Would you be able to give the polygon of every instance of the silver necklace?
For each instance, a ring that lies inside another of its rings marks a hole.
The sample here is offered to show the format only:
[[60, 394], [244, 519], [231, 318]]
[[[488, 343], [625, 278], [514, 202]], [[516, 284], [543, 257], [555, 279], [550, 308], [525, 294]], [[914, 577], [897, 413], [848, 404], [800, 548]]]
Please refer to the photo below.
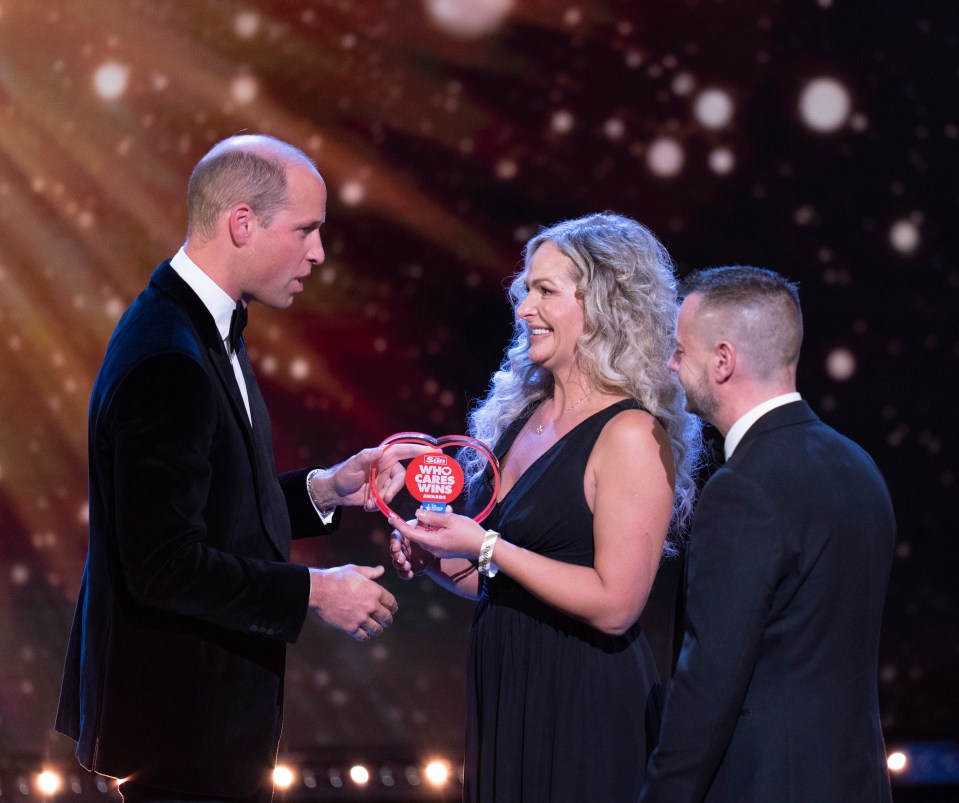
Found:
[[[571, 405], [565, 408], [553, 421], [554, 424], [564, 415], [576, 407], [592, 395], [593, 390], [590, 390], [589, 392]], [[540, 423], [533, 429], [537, 435], [542, 435], [544, 431], [543, 420], [543, 408], [541, 405], [540, 410]]]

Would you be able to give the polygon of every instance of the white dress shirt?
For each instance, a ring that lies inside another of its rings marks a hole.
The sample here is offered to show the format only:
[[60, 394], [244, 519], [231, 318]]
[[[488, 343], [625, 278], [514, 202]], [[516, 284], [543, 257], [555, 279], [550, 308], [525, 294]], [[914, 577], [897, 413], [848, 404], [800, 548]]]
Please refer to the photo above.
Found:
[[186, 254], [182, 247], [171, 261], [171, 267], [191, 288], [198, 296], [212, 316], [231, 362], [240, 392], [251, 426], [252, 422], [247, 386], [236, 354], [231, 352], [227, 343], [232, 316], [236, 308], [236, 302], [200, 268]]
[[724, 441], [724, 449], [725, 459], [729, 460], [738, 444], [749, 429], [757, 420], [770, 411], [786, 404], [801, 400], [801, 395], [797, 392], [792, 392], [774, 397], [763, 402], [750, 410], [736, 421], [729, 430]]

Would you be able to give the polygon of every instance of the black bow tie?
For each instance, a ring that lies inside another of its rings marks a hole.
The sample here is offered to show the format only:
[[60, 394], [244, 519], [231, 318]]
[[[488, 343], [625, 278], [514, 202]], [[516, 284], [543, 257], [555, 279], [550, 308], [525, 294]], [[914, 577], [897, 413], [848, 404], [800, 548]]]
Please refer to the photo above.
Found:
[[227, 338], [227, 345], [231, 354], [236, 353], [240, 344], [243, 331], [247, 324], [248, 316], [247, 308], [239, 300], [236, 305], [236, 308], [232, 314], [229, 332]]

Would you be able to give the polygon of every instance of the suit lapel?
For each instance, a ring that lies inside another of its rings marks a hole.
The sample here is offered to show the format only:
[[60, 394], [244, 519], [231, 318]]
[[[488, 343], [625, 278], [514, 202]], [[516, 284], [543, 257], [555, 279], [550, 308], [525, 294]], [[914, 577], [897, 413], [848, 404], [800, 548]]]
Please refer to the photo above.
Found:
[[269, 417], [265, 403], [257, 385], [244, 345], [237, 351], [241, 369], [246, 382], [250, 405], [250, 415], [248, 416], [237, 382], [232, 363], [209, 311], [200, 299], [166, 262], [160, 265], [151, 278], [163, 290], [171, 294], [188, 314], [199, 341], [203, 344], [208, 360], [229, 402], [229, 406], [247, 449], [256, 487], [256, 499], [262, 527], [273, 545], [284, 559], [289, 558], [291, 526], [284, 497], [277, 481]]
[[[241, 341], [237, 354], [243, 376], [246, 382], [252, 421], [253, 452], [260, 510], [265, 529], [276, 547], [285, 559], [289, 556], [291, 527], [285, 499], [277, 481], [270, 420], [266, 405], [257, 383], [244, 343]], [[243, 414], [246, 422], [245, 408]]]

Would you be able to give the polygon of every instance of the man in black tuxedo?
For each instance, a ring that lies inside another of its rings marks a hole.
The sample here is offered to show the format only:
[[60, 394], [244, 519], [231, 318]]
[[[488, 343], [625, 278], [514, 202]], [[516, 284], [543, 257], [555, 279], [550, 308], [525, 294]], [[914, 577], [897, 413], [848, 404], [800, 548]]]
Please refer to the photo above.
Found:
[[[268, 415], [240, 336], [250, 301], [286, 309], [324, 253], [319, 230], [325, 218], [327, 190], [313, 162], [298, 149], [270, 137], [245, 134], [219, 142], [196, 166], [188, 187], [189, 228], [186, 243], [172, 260], [162, 263], [116, 327], [93, 389], [89, 420], [90, 545], [64, 671], [56, 728], [78, 741], [77, 758], [87, 769], [126, 780], [120, 787], [125, 799], [137, 801], [269, 799], [281, 724], [285, 644], [296, 640], [308, 611], [360, 641], [384, 632], [397, 609], [395, 598], [375, 581], [384, 569], [352, 565], [321, 570], [288, 563], [291, 538], [327, 533], [336, 527], [339, 506], [368, 504], [368, 471], [383, 451], [366, 449], [333, 469], [305, 469], [276, 477]], [[401, 451], [392, 450], [380, 467], [381, 493], [389, 498], [402, 483]]]
[[877, 669], [880, 622], [894, 548], [895, 524], [888, 489], [874, 462], [862, 449], [821, 422], [796, 391], [796, 371], [803, 334], [797, 287], [774, 273], [753, 267], [707, 269], [688, 278], [679, 318], [676, 349], [670, 364], [687, 391], [688, 408], [717, 427], [724, 437], [725, 463], [704, 486], [688, 544], [686, 627], [677, 666], [666, 696], [660, 742], [649, 761], [643, 803], [787, 803], [861, 803], [891, 800], [878, 708]]

